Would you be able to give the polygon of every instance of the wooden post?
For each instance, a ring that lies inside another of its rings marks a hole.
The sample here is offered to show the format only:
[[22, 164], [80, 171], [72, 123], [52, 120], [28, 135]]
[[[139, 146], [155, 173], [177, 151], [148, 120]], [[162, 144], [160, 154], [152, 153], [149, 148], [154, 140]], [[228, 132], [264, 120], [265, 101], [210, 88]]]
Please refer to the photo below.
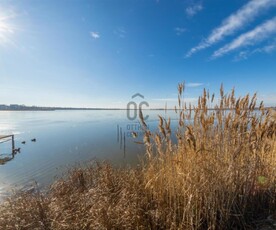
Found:
[[14, 139], [14, 135], [12, 135], [12, 154], [14, 152], [15, 146]]

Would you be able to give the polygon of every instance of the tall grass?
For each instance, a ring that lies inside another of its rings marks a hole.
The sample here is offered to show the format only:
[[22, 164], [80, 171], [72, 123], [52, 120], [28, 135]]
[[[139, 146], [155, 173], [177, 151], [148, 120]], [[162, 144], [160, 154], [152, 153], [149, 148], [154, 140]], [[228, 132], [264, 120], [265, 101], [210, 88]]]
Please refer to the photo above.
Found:
[[[214, 103], [214, 95], [210, 95], [205, 89], [202, 96], [198, 100], [197, 106], [187, 108], [186, 104], [182, 100], [184, 85], [180, 84], [178, 88], [178, 106], [175, 110], [179, 117], [179, 124], [177, 132], [177, 145], [172, 145], [170, 121], [159, 116], [159, 132], [155, 134], [145, 131], [145, 138], [148, 159], [143, 170], [147, 190], [157, 204], [158, 216], [158, 222], [164, 223], [164, 228], [201, 229], [218, 229], [249, 228], [248, 224], [259, 218], [263, 218], [275, 212], [276, 208], [276, 144], [275, 140], [276, 124], [272, 116], [272, 111], [266, 111], [262, 103], [256, 108], [256, 94], [250, 99], [249, 94], [242, 98], [236, 98], [234, 88], [229, 96], [225, 94], [222, 85], [220, 91], [220, 98], [218, 103]], [[215, 109], [210, 111], [208, 106]]]
[[[67, 178], [54, 183], [46, 194], [38, 191], [31, 193], [19, 193], [9, 198], [0, 207], [0, 229], [255, 229], [267, 223], [273, 229], [272, 219], [276, 217], [276, 120], [271, 110], [265, 110], [263, 104], [256, 106], [257, 98], [255, 94], [252, 98], [248, 95], [242, 98], [236, 98], [234, 89], [229, 95], [225, 94], [222, 86], [219, 99], [205, 90], [199, 99], [197, 106], [186, 105], [183, 97], [184, 85], [180, 84], [178, 88], [179, 97], [178, 106], [174, 109], [179, 118], [177, 131], [171, 130], [170, 120], [159, 116], [159, 130], [156, 134], [148, 130], [141, 110], [140, 115], [141, 123], [144, 128], [144, 141], [146, 148], [146, 155], [140, 167], [124, 169], [115, 168], [106, 163], [92, 163], [89, 167], [76, 169], [72, 169]], [[172, 142], [176, 134], [177, 143]]]

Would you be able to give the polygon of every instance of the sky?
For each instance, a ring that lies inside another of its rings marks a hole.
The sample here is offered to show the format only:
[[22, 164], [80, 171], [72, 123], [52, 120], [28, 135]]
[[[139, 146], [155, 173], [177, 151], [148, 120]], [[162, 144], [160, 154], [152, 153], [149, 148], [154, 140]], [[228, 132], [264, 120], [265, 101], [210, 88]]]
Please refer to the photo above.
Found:
[[205, 88], [219, 95], [219, 88], [222, 82], [227, 93], [234, 87], [238, 96], [257, 93], [259, 99], [264, 101], [266, 106], [276, 106], [276, 0], [233, 0], [229, 1], [215, 0], [92, 0], [49, 0], [45, 1], [29, 0], [0, 0], [0, 104], [19, 104], [43, 106], [87, 107], [125, 108], [134, 93], [141, 93], [152, 108], [163, 107], [167, 102], [170, 107], [177, 104], [177, 84], [184, 81], [186, 85], [185, 96], [187, 102], [195, 102]]

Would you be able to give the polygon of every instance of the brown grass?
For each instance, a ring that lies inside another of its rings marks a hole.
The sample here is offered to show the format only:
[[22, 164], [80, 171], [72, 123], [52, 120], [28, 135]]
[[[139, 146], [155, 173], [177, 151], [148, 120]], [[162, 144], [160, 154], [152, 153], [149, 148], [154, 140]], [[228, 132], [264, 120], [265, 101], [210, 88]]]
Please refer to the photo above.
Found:
[[[179, 117], [179, 125], [176, 133], [177, 143], [173, 143], [172, 138], [174, 134], [170, 126], [170, 120], [159, 116], [159, 132], [153, 133], [148, 129], [140, 110], [140, 118], [145, 132], [144, 141], [147, 153], [141, 167], [125, 169], [115, 168], [106, 163], [93, 163], [88, 167], [81, 169], [73, 169], [69, 174], [68, 178], [54, 183], [46, 194], [38, 191], [33, 193], [20, 193], [13, 196], [0, 206], [0, 229], [256, 229], [269, 216], [273, 218], [276, 212], [276, 122], [271, 110], [265, 110], [263, 104], [256, 106], [256, 94], [251, 99], [249, 95], [236, 99], [234, 90], [227, 96], [221, 86], [219, 102], [215, 103], [215, 97], [205, 90], [198, 101], [198, 105], [194, 107], [183, 103], [183, 96], [184, 84], [179, 84], [179, 103], [175, 110]], [[214, 108], [214, 110], [208, 110], [208, 106]]]

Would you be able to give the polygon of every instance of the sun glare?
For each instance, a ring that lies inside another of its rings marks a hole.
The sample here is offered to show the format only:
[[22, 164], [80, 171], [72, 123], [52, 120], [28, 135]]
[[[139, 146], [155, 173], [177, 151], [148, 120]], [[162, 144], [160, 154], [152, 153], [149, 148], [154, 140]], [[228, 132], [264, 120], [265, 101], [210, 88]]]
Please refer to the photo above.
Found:
[[1, 9], [0, 12], [0, 45], [8, 43], [10, 43], [12, 37], [15, 32], [15, 28], [11, 21], [15, 16], [13, 13], [7, 13], [9, 14], [2, 13], [2, 8], [0, 8]]

